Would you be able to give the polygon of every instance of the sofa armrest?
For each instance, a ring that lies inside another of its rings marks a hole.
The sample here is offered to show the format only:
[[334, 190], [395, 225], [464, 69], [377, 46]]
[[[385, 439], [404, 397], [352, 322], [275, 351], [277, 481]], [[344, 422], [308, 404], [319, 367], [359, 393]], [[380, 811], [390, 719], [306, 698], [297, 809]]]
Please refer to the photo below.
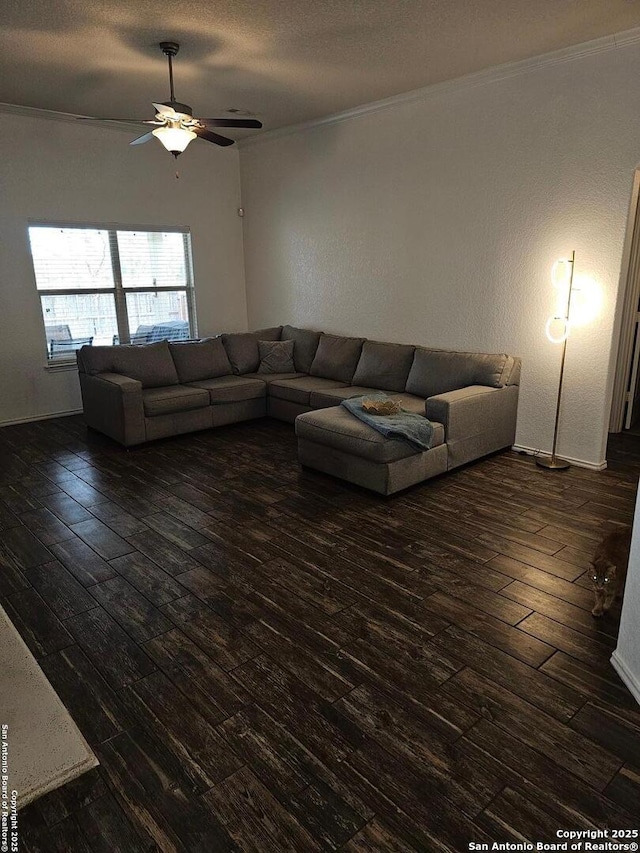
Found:
[[443, 424], [445, 429], [445, 439], [448, 449], [448, 469], [453, 468], [513, 444], [515, 437], [519, 386], [513, 385], [497, 388], [474, 385], [428, 398], [425, 404], [425, 413], [429, 419]]
[[84, 414], [87, 425], [107, 435], [126, 446], [142, 443], [146, 440], [146, 435], [141, 382], [120, 374], [108, 373], [93, 375], [79, 372]]

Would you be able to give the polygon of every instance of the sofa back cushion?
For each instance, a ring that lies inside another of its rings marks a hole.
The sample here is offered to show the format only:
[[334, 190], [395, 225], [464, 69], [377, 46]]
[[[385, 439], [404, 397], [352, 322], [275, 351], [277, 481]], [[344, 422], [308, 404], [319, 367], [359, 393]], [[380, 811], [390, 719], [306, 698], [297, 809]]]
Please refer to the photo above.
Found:
[[275, 326], [277, 327], [272, 327], [256, 330], [252, 332], [257, 340], [270, 341], [279, 341], [281, 338], [282, 326]]
[[169, 348], [175, 365], [180, 383], [196, 382], [205, 379], [218, 377], [232, 373], [232, 368], [221, 339], [217, 338], [207, 338], [200, 341], [180, 342], [169, 342]]
[[258, 338], [252, 333], [231, 333], [233, 334], [222, 334], [222, 340], [226, 353], [231, 364], [233, 373], [237, 375], [257, 371], [260, 359], [258, 345]]
[[289, 325], [283, 326], [281, 336], [282, 340], [294, 340], [294, 357], [295, 371], [300, 372], [309, 373], [318, 347], [321, 333], [316, 331], [294, 327]]
[[384, 390], [401, 392], [405, 390], [408, 376], [413, 362], [415, 347], [411, 345], [398, 344], [366, 340], [363, 346], [362, 351], [352, 382], [352, 384]]
[[78, 361], [80, 369], [90, 375], [95, 375], [106, 372], [118, 373], [140, 381], [144, 389], [179, 384], [178, 374], [167, 341], [163, 340], [152, 344], [83, 347]]
[[354, 374], [359, 360], [363, 344], [365, 339], [330, 335], [322, 333], [320, 339], [317, 350], [309, 371], [311, 375], [348, 383], [351, 383]]
[[406, 384], [406, 392], [425, 398], [472, 385], [483, 385], [493, 387], [502, 387], [505, 383], [505, 369], [507, 365], [507, 356], [503, 354], [470, 353], [439, 350], [416, 347], [413, 363]]
[[254, 332], [225, 334], [221, 335], [223, 344], [232, 367], [233, 373], [237, 375], [258, 371], [260, 359], [258, 344], [258, 340], [273, 341], [280, 340], [282, 326], [277, 326], [258, 330]]

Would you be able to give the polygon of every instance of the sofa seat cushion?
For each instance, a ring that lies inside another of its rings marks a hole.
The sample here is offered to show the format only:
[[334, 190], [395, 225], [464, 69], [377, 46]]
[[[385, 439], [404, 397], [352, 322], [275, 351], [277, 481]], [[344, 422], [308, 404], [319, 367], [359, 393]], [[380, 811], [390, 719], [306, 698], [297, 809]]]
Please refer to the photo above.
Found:
[[389, 393], [388, 396], [397, 401], [403, 410], [421, 415], [426, 417], [426, 402], [424, 398], [406, 392], [404, 393]]
[[293, 379], [304, 378], [306, 374], [297, 372], [287, 373], [281, 373], [267, 374], [255, 372], [253, 373], [244, 374], [242, 378], [247, 378], [258, 379], [269, 386], [274, 382]]
[[380, 393], [379, 389], [354, 385], [335, 388], [329, 388], [312, 391], [310, 398], [310, 405], [315, 408], [324, 408], [339, 405], [342, 400], [359, 396], [363, 396]]
[[[341, 388], [332, 388], [323, 390], [313, 391], [310, 398], [310, 405], [315, 408], [324, 408], [339, 405], [342, 400], [354, 397], [380, 393], [379, 389], [353, 385]], [[406, 393], [398, 393], [388, 392], [387, 394], [391, 399], [396, 400], [405, 411], [419, 414], [425, 416], [425, 400], [421, 397]]]
[[[407, 441], [400, 439], [389, 439], [354, 416], [341, 405], [299, 415], [294, 423], [297, 437], [339, 450], [346, 453], [364, 458], [372, 462], [384, 464], [403, 459], [422, 452]], [[444, 443], [444, 428], [440, 423], [434, 423], [433, 448]]]
[[320, 377], [304, 376], [300, 378], [277, 381], [272, 381], [269, 386], [269, 394], [273, 397], [303, 405], [310, 405], [310, 395], [314, 391], [330, 388], [345, 387], [346, 383]]
[[204, 390], [192, 387], [180, 385], [174, 385], [165, 387], [143, 389], [142, 393], [144, 412], [147, 417], [169, 414], [205, 407], [209, 405], [209, 394]]
[[264, 397], [266, 393], [266, 384], [262, 381], [244, 376], [224, 376], [194, 383], [190, 383], [190, 387], [202, 389], [208, 392], [210, 404], [215, 405], [234, 403]]

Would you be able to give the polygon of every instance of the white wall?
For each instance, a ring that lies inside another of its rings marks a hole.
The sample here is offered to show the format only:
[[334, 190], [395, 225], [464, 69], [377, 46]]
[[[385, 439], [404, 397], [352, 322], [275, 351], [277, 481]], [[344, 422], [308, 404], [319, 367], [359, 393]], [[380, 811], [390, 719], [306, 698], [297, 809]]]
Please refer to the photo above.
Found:
[[598, 466], [604, 459], [610, 400], [613, 328], [623, 245], [634, 170], [640, 159], [640, 112], [638, 108], [640, 45], [634, 44], [498, 75], [478, 86], [463, 80], [346, 120], [253, 140], [242, 146], [240, 159], [244, 218], [245, 266], [250, 328], [280, 322], [314, 326], [326, 331], [451, 348], [508, 352], [524, 358], [517, 440], [520, 445], [549, 451], [552, 439], [560, 352], [544, 335], [545, 322], [554, 305], [549, 273], [554, 259], [577, 250], [577, 272], [590, 273], [601, 283], [604, 299], [601, 314], [590, 326], [575, 332], [568, 345], [565, 396], [558, 451], [562, 454]]
[[43, 322], [30, 259], [27, 229], [28, 219], [150, 226], [186, 225], [191, 227], [199, 334], [204, 335], [220, 331], [246, 329], [247, 320], [243, 269], [241, 220], [236, 216], [240, 197], [237, 149], [223, 149], [197, 142], [176, 162], [181, 178], [176, 181], [174, 160], [155, 140], [142, 147], [129, 148], [128, 141], [136, 135], [95, 126], [8, 114], [0, 114], [0, 352], [0, 424], [81, 408], [77, 371], [56, 372], [45, 369], [46, 353]]
[[617, 647], [613, 654], [611, 661], [621, 677], [638, 702], [640, 703], [640, 632], [637, 627], [640, 623], [640, 490], [636, 502], [631, 546]]

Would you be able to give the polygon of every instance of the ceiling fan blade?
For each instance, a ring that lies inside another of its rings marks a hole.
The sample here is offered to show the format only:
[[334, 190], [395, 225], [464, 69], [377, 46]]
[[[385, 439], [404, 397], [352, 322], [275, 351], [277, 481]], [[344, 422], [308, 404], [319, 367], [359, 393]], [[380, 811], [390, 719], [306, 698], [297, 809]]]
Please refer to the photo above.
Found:
[[194, 131], [198, 137], [223, 147], [235, 144], [233, 140], [210, 131], [205, 128], [193, 128]]
[[165, 104], [157, 103], [152, 103], [153, 106], [158, 114], [165, 116], [169, 119], [173, 120], [177, 119], [177, 114], [173, 108]]
[[130, 119], [110, 118], [86, 116], [75, 116], [76, 120], [97, 121], [132, 124], [150, 124], [157, 125], [165, 123], [152, 120]]
[[204, 119], [197, 119], [204, 125], [212, 127], [225, 127], [258, 128], [262, 128], [262, 124], [259, 120], [253, 119], [218, 118], [202, 118]]
[[133, 145], [137, 145], [146, 143], [154, 138], [153, 132], [149, 132], [135, 139], [128, 144]]

